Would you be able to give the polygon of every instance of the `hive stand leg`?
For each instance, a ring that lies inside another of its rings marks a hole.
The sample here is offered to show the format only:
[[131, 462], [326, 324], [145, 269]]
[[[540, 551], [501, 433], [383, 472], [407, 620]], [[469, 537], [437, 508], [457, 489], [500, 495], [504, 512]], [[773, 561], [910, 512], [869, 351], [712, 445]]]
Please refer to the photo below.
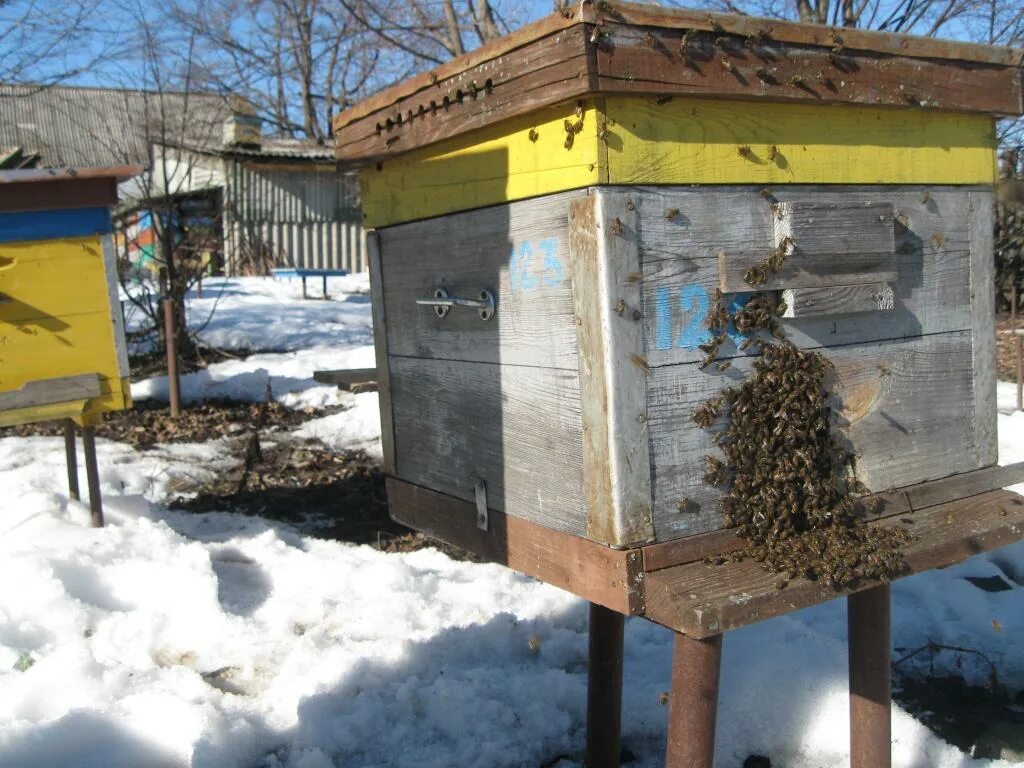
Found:
[[86, 425], [82, 427], [82, 437], [90, 505], [93, 527], [103, 527], [104, 520], [96, 454], [95, 439], [95, 431], [93, 426]]
[[891, 719], [890, 636], [891, 630], [890, 589], [887, 584], [849, 595], [848, 605], [851, 768], [891, 768]]
[[713, 768], [715, 736], [723, 635], [717, 635], [703, 640], [690, 638], [678, 632], [675, 638], [669, 717], [666, 768]]
[[624, 636], [624, 615], [591, 602], [590, 607], [588, 688], [586, 768], [619, 768], [621, 748], [621, 714]]
[[80, 500], [80, 493], [77, 469], [76, 435], [75, 424], [72, 419], [65, 419], [63, 424], [69, 492], [69, 497], [74, 500]]

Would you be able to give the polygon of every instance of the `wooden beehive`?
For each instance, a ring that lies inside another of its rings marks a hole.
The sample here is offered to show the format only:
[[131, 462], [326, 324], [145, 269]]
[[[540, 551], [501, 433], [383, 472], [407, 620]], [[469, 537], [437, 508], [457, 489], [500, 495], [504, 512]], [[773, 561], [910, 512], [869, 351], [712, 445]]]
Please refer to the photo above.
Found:
[[114, 252], [112, 247], [110, 210], [117, 202], [117, 181], [140, 171], [134, 167], [0, 172], [0, 422], [2, 426], [70, 417], [82, 424], [92, 424], [103, 412], [131, 407], [129, 374]]
[[[690, 420], [694, 407], [748, 372], [756, 349], [740, 350], [736, 332], [717, 357], [732, 366], [701, 366], [709, 311], [719, 291], [740, 305], [751, 290], [745, 272], [779, 246], [789, 252], [785, 267], [758, 287], [786, 299], [785, 335], [800, 347], [823, 349], [836, 366], [837, 425], [858, 454], [857, 475], [876, 492], [989, 467], [996, 462], [992, 249], [995, 118], [1022, 113], [1019, 51], [899, 36], [616, 3], [582, 4], [357, 104], [334, 120], [340, 160], [363, 165], [363, 207], [369, 238], [386, 467], [393, 514], [400, 520], [489, 555], [507, 558], [512, 527], [551, 532], [554, 551], [580, 538], [622, 550], [720, 530], [716, 490], [703, 481], [703, 456], [715, 452], [709, 435]], [[577, 562], [558, 574], [532, 572], [564, 586]], [[503, 529], [498, 538], [485, 532], [498, 519]]]

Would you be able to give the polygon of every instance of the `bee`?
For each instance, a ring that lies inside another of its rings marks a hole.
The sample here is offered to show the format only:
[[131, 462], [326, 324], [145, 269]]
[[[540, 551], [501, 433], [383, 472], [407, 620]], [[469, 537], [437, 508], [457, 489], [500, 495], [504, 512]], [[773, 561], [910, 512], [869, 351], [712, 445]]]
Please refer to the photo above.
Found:
[[740, 145], [737, 149], [737, 153], [742, 157], [749, 160], [753, 158], [753, 151], [749, 145]]
[[768, 160], [774, 162], [778, 155], [778, 147], [774, 144], [769, 147], [767, 155]]
[[617, 303], [615, 307], [615, 311], [620, 317], [624, 316], [626, 308], [626, 304], [624, 300], [620, 299]]
[[610, 226], [610, 230], [612, 234], [617, 236], [622, 234], [624, 231], [624, 225], [620, 219], [616, 217], [612, 222]]
[[799, 74], [794, 74], [788, 79], [787, 84], [797, 86], [804, 84], [804, 77]]
[[704, 481], [710, 485], [717, 486], [715, 487], [724, 485], [728, 477], [728, 471], [724, 464], [719, 460], [711, 456], [705, 456], [705, 466]]
[[677, 512], [682, 513], [695, 512], [694, 506], [689, 498], [684, 497], [677, 502]]
[[670, 208], [665, 210], [664, 218], [671, 221], [676, 219], [680, 213], [680, 209], [676, 208]]
[[571, 150], [574, 144], [574, 138], [575, 134], [571, 133], [567, 133], [565, 140], [563, 145], [566, 150]]
[[673, 97], [670, 95], [659, 96], [656, 100], [656, 104], [660, 106], [671, 102]]
[[720, 57], [720, 62], [722, 66], [726, 71], [730, 72], [734, 72], [735, 68], [731, 61], [724, 57]]
[[773, 84], [775, 80], [766, 68], [760, 67], [755, 70], [755, 76], [762, 82], [768, 84]]
[[762, 284], [766, 281], [767, 277], [764, 270], [760, 267], [754, 266], [748, 269], [744, 276], [744, 281], [753, 286]]
[[707, 22], [713, 32], [719, 35], [727, 33], [726, 31], [715, 17], [709, 14], [706, 19]]
[[539, 133], [534, 128], [530, 128], [528, 135], [528, 138], [531, 143], [536, 143], [539, 137]]
[[679, 53], [685, 58], [689, 58], [688, 48], [695, 34], [695, 30], [691, 29], [687, 29], [680, 38]]

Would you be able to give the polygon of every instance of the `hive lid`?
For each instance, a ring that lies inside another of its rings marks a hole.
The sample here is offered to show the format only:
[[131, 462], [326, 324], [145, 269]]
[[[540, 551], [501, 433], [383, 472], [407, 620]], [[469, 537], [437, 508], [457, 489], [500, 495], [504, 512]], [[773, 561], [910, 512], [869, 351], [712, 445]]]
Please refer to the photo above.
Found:
[[840, 103], [981, 113], [1003, 116], [1022, 114], [1021, 50], [896, 34], [625, 3], [581, 1], [564, 14], [553, 15], [383, 91], [337, 115], [333, 124], [339, 159], [357, 164], [393, 156], [551, 105], [588, 96], [619, 93], [671, 96], [701, 95], [825, 104]]
[[113, 206], [118, 202], [117, 182], [139, 175], [144, 170], [137, 166], [110, 166], [104, 167], [37, 169], [0, 171], [0, 212], [8, 212], [73, 208]]

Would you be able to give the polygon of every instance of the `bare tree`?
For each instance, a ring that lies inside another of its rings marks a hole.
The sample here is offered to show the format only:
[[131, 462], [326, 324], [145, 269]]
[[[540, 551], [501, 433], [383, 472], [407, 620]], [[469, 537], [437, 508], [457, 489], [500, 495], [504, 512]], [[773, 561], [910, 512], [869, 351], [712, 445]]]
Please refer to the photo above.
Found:
[[100, 0], [0, 0], [0, 82], [21, 83], [29, 82], [43, 86], [64, 80], [88, 71], [103, 56], [110, 53], [100, 49], [94, 34], [97, 26], [96, 11]]

